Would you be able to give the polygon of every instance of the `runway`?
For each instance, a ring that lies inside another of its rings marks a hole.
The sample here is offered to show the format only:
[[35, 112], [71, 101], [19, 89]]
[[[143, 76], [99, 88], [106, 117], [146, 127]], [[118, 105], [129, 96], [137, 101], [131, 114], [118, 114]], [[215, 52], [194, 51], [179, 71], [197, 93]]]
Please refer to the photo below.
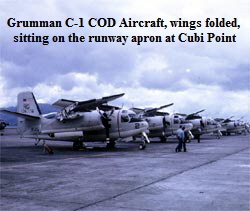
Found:
[[194, 140], [187, 145], [188, 152], [174, 153], [177, 142], [173, 137], [166, 143], [159, 143], [155, 140], [142, 151], [138, 149], [138, 143], [118, 143], [116, 149], [110, 151], [104, 148], [104, 144], [87, 144], [93, 147], [83, 151], [72, 151], [72, 143], [62, 142], [47, 142], [54, 150], [54, 155], [49, 155], [43, 152], [43, 146], [34, 146], [34, 141], [30, 139], [21, 139], [14, 135], [5, 135], [0, 137], [1, 141], [1, 210], [40, 210], [55, 210], [76, 211], [86, 210], [90, 211], [113, 210], [129, 211], [142, 210], [148, 211], [183, 210], [250, 210], [250, 165], [249, 148], [250, 144], [249, 135], [228, 136], [219, 139], [209, 136], [202, 137], [201, 144]]

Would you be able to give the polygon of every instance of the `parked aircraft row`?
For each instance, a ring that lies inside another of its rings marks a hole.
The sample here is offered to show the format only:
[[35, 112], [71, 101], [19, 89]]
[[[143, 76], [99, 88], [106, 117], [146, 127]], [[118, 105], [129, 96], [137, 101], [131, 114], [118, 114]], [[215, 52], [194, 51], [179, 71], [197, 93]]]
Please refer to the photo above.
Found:
[[[232, 123], [228, 124], [228, 120], [218, 119], [214, 120], [209, 118], [198, 115], [205, 110], [203, 110], [190, 114], [172, 114], [158, 111], [162, 109], [173, 105], [173, 103], [156, 108], [145, 108], [147, 109], [137, 108], [125, 109], [109, 105], [107, 103], [124, 95], [124, 93], [105, 97], [98, 99], [93, 99], [85, 101], [77, 101], [61, 99], [52, 104], [61, 111], [44, 114], [43, 115], [32, 92], [20, 92], [17, 98], [17, 112], [13, 112], [6, 110], [0, 110], [2, 112], [18, 117], [17, 125], [17, 129], [21, 136], [27, 138], [33, 138], [38, 140], [72, 141], [74, 149], [82, 148], [84, 142], [89, 142], [102, 141], [106, 142], [108, 148], [113, 148], [117, 140], [129, 137], [140, 138], [141, 142], [138, 148], [144, 149], [150, 137], [159, 137], [161, 141], [166, 141], [168, 136], [175, 135], [176, 131], [180, 126], [184, 126], [186, 130], [190, 131], [193, 136], [199, 140], [201, 135], [207, 133], [215, 133], [218, 138], [222, 135], [221, 130], [230, 126], [230, 128]], [[237, 127], [237, 132], [246, 128], [241, 125], [234, 123], [234, 128]], [[238, 131], [238, 125], [241, 128]]]
[[221, 124], [221, 128], [220, 130], [223, 135], [231, 135], [231, 133], [237, 134], [241, 134], [243, 133], [245, 134], [250, 132], [250, 124], [242, 121], [243, 117], [240, 117], [242, 118], [236, 120], [232, 119], [234, 117], [232, 116], [230, 117], [225, 119], [219, 118], [214, 119]]

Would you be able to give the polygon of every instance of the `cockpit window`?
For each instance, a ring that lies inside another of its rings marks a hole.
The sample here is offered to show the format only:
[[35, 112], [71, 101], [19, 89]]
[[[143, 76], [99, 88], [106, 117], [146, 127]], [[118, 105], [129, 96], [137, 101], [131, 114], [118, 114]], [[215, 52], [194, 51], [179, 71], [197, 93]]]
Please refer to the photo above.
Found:
[[179, 124], [180, 123], [179, 119], [174, 118], [174, 124]]
[[142, 121], [142, 119], [136, 115], [133, 111], [127, 110], [122, 110], [121, 115], [121, 122], [138, 122]]
[[128, 114], [124, 114], [124, 112], [122, 112], [123, 114], [121, 116], [121, 122], [129, 122], [130, 118], [129, 118]]
[[210, 119], [207, 119], [207, 125], [212, 125], [213, 123], [214, 122]]
[[130, 118], [135, 118], [136, 116], [136, 114], [128, 114]]

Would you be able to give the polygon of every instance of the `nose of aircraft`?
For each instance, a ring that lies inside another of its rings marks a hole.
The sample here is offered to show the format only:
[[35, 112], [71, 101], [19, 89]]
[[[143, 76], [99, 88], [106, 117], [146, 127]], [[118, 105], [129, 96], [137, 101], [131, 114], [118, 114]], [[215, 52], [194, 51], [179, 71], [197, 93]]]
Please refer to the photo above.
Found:
[[219, 123], [218, 122], [216, 126], [218, 127], [216, 128], [221, 128], [223, 126]]
[[186, 124], [185, 125], [185, 129], [190, 130], [193, 128], [193, 124], [192, 123], [188, 123]]

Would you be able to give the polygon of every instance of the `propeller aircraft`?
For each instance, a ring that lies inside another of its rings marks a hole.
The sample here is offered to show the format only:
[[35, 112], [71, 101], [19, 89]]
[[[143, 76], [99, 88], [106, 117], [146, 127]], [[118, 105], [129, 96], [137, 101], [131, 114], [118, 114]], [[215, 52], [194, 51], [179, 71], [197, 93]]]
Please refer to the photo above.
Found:
[[222, 131], [221, 131], [223, 135], [231, 135], [231, 133], [238, 134], [242, 134], [242, 133], [246, 134], [248, 130], [247, 124], [241, 121], [244, 118], [242, 117], [237, 120], [232, 120], [233, 116], [230, 117], [225, 119], [219, 118], [214, 119], [222, 125]]
[[173, 105], [173, 103], [167, 105], [165, 105], [158, 108], [148, 108], [144, 109], [136, 108], [131, 108], [131, 110], [135, 111], [135, 113], [146, 120], [148, 122], [149, 126], [149, 132], [148, 136], [151, 137], [159, 137], [162, 143], [166, 141], [168, 136], [175, 135], [177, 130], [180, 126], [184, 126], [186, 130], [190, 131], [193, 127], [191, 123], [183, 121], [180, 115], [172, 114], [167, 113], [169, 112], [161, 112], [157, 110], [159, 110]]
[[200, 136], [204, 134], [215, 133], [217, 136], [217, 138], [220, 138], [222, 134], [221, 135], [220, 128], [221, 130], [221, 125], [213, 119], [209, 117], [206, 117], [198, 115], [200, 113], [206, 110], [203, 110], [205, 109], [198, 111], [191, 114], [185, 115], [187, 114], [178, 114], [181, 115], [183, 117], [186, 122], [188, 122], [192, 123], [193, 127], [193, 128], [191, 131], [194, 136], [194, 138], [198, 140], [199, 143], [200, 141]]
[[23, 92], [18, 94], [17, 101], [17, 112], [13, 112], [6, 110], [0, 110], [1, 112], [16, 116], [18, 119], [17, 128], [22, 137], [35, 139], [39, 142], [41, 140], [68, 141], [73, 142], [73, 149], [78, 149], [82, 147], [84, 142], [92, 142], [101, 141], [106, 142], [108, 148], [112, 148], [115, 146], [116, 140], [132, 136], [141, 135], [141, 139], [142, 143], [139, 146], [140, 149], [144, 149], [146, 145], [144, 144], [149, 141], [146, 133], [148, 129], [148, 123], [140, 118], [136, 118], [136, 114], [132, 111], [118, 108], [113, 106], [107, 105], [107, 102], [111, 101], [123, 96], [125, 93], [84, 101], [76, 101], [64, 99], [61, 99], [52, 104], [61, 111], [46, 114], [42, 114], [35, 98], [32, 92]]

